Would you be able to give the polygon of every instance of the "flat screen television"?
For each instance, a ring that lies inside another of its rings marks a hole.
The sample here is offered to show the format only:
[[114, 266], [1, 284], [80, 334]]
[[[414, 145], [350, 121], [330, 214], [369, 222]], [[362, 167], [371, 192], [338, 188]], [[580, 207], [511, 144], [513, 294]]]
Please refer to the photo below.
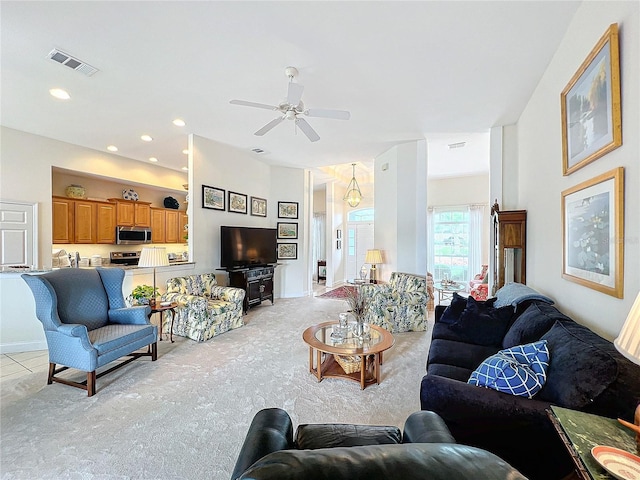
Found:
[[244, 227], [221, 226], [221, 267], [229, 269], [233, 269], [272, 264], [277, 262], [277, 239], [276, 229], [272, 228]]

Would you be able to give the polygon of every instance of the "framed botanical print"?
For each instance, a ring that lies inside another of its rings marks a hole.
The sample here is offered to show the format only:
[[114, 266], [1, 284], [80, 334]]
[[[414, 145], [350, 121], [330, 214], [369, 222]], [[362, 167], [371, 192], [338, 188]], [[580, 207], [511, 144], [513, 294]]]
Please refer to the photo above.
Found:
[[624, 212], [624, 167], [619, 167], [566, 190], [562, 192], [563, 258], [562, 277], [568, 280], [618, 298], [623, 298]]
[[282, 218], [297, 219], [298, 217], [298, 202], [282, 202], [278, 201], [278, 218]]
[[217, 210], [225, 210], [225, 190], [205, 185], [202, 185], [202, 207], [205, 208]]
[[278, 243], [277, 246], [277, 258], [281, 260], [290, 259], [297, 259], [297, 243]]
[[228, 191], [228, 211], [236, 213], [247, 214], [247, 195], [241, 194], [236, 192]]
[[298, 223], [277, 222], [277, 239], [298, 239]]
[[256, 216], [267, 217], [267, 203], [266, 199], [261, 198], [257, 197], [251, 197], [251, 215]]
[[568, 175], [591, 162], [622, 145], [622, 132], [621, 109], [619, 53], [618, 24], [612, 24], [601, 38], [561, 93], [562, 138], [563, 175]]

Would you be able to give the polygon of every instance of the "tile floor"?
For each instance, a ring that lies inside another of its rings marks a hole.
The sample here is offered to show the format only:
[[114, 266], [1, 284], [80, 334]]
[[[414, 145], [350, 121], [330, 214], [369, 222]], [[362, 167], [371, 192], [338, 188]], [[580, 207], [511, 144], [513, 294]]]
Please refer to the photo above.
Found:
[[[3, 380], [12, 379], [38, 371], [46, 372], [48, 368], [48, 350], [35, 351], [4, 354], [0, 355], [0, 385]], [[313, 282], [313, 295], [318, 296], [336, 287], [327, 288], [324, 283], [317, 283]]]

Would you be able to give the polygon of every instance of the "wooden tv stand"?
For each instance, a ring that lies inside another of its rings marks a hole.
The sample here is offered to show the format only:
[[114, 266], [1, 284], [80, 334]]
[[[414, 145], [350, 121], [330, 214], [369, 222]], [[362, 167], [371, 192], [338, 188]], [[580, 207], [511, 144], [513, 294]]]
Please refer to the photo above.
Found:
[[272, 304], [274, 303], [273, 286], [273, 280], [275, 265], [265, 265], [267, 266], [251, 267], [236, 269], [227, 269], [229, 276], [229, 286], [240, 288], [245, 290], [245, 296], [243, 304], [243, 310], [245, 314], [249, 308], [259, 305], [266, 300], [270, 300]]

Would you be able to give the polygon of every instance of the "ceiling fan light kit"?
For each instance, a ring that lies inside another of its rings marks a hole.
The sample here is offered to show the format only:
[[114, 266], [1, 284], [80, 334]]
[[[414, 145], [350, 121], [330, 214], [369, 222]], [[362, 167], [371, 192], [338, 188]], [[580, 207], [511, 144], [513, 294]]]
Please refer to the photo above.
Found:
[[283, 102], [278, 105], [271, 105], [234, 99], [230, 101], [231, 104], [271, 110], [281, 113], [281, 116], [271, 121], [254, 133], [256, 136], [262, 136], [286, 119], [294, 121], [295, 126], [301, 130], [311, 142], [319, 141], [320, 137], [317, 133], [305, 119], [300, 117], [301, 115], [334, 119], [347, 120], [350, 118], [350, 112], [341, 110], [313, 109], [306, 109], [301, 99], [305, 87], [292, 81], [298, 76], [298, 70], [294, 67], [290, 66], [285, 68], [285, 74], [289, 79], [287, 96]]
[[352, 166], [352, 178], [350, 182], [347, 187], [347, 190], [343, 198], [351, 207], [355, 207], [359, 205], [359, 204], [362, 199], [362, 195], [361, 191], [357, 181], [355, 177], [355, 162]]

